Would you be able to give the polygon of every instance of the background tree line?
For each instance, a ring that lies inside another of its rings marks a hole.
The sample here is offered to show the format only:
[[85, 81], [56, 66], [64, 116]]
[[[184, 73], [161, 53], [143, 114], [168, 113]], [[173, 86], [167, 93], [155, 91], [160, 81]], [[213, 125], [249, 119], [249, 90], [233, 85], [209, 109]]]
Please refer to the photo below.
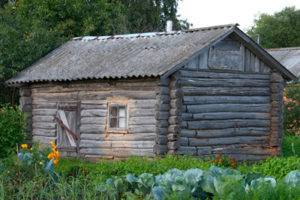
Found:
[[182, 29], [186, 29], [191, 25], [185, 20], [181, 20], [177, 14], [178, 0], [0, 0], [0, 99], [0, 103], [16, 103], [18, 96], [17, 91], [13, 88], [9, 88], [5, 87], [5, 81], [19, 73], [20, 71], [29, 66], [52, 50], [73, 37], [87, 35], [110, 35], [132, 33], [154, 31], [163, 31], [167, 20], [172, 20], [174, 29], [178, 30]]

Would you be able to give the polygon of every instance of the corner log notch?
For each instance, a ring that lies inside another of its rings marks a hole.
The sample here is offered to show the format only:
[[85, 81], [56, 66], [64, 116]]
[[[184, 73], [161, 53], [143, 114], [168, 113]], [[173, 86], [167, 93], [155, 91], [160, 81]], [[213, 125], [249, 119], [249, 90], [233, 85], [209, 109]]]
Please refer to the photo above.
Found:
[[[31, 88], [28, 86], [25, 86], [21, 87], [19, 92], [20, 94], [20, 98], [19, 103], [20, 101], [19, 109], [28, 116], [27, 117], [28, 126], [27, 126], [24, 128], [28, 131], [25, 134], [25, 136], [29, 136], [31, 134], [32, 128], [32, 105]], [[27, 141], [30, 142], [32, 141]]]
[[168, 86], [169, 86], [170, 81], [169, 77], [164, 79], [159, 79], [157, 84], [158, 86], [156, 90], [156, 103], [155, 107], [156, 117], [155, 115], [156, 121], [156, 135], [154, 149], [154, 153], [157, 155], [165, 155], [168, 151], [168, 146], [167, 148], [168, 140], [168, 128], [169, 124], [168, 124], [170, 105], [170, 90]]
[[284, 80], [278, 72], [274, 71], [271, 73], [270, 80], [270, 84], [271, 98], [270, 102], [271, 106], [271, 111], [270, 115], [271, 115], [270, 129], [269, 140], [270, 152], [272, 156], [280, 156], [282, 155], [281, 148], [283, 132], [283, 104], [284, 106], [283, 100]]
[[177, 153], [178, 150], [180, 146], [179, 137], [180, 139], [181, 125], [182, 121], [181, 117], [182, 109], [182, 99], [183, 97], [180, 85], [180, 80], [181, 74], [179, 70], [178, 72], [177, 72], [171, 76], [171, 81], [169, 86], [170, 88], [170, 110], [169, 112], [170, 116], [168, 121], [169, 125], [168, 130], [168, 136], [167, 134], [168, 140], [168, 153], [172, 154]]

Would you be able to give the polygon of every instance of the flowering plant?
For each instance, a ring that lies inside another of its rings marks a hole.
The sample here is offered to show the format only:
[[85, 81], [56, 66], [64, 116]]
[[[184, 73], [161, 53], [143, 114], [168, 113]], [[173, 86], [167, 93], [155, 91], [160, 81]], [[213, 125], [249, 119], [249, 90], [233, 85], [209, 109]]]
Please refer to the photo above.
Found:
[[28, 167], [32, 167], [35, 169], [40, 169], [40, 170], [49, 174], [52, 173], [55, 164], [57, 164], [59, 160], [59, 153], [56, 148], [55, 144], [51, 141], [50, 143], [52, 147], [52, 150], [48, 147], [42, 147], [42, 146], [39, 142], [35, 142], [30, 149], [27, 144], [23, 144], [22, 143], [20, 152], [18, 155], [19, 159], [24, 166]]
[[217, 166], [218, 167], [222, 167], [234, 169], [236, 168], [236, 158], [234, 157], [231, 158], [231, 157], [221, 154], [219, 154], [213, 159], [212, 160], [213, 165]]

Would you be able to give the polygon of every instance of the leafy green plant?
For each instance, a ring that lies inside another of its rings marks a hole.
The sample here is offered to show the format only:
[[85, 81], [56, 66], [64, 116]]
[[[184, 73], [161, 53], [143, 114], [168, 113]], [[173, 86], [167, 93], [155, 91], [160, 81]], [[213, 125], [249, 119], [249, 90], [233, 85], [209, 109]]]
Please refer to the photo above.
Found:
[[6, 157], [14, 152], [16, 152], [17, 146], [18, 145], [22, 144], [24, 140], [24, 135], [25, 131], [26, 121], [25, 117], [17, 107], [13, 107], [8, 105], [0, 105], [0, 158], [2, 158]]

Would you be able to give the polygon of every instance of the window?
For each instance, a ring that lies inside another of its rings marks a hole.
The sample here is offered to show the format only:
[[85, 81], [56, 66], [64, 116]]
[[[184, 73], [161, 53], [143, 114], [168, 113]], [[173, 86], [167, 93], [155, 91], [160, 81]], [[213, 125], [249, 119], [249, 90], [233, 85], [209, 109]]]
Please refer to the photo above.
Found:
[[109, 113], [108, 126], [109, 130], [126, 130], [127, 128], [127, 109], [126, 105], [110, 105], [109, 108]]

